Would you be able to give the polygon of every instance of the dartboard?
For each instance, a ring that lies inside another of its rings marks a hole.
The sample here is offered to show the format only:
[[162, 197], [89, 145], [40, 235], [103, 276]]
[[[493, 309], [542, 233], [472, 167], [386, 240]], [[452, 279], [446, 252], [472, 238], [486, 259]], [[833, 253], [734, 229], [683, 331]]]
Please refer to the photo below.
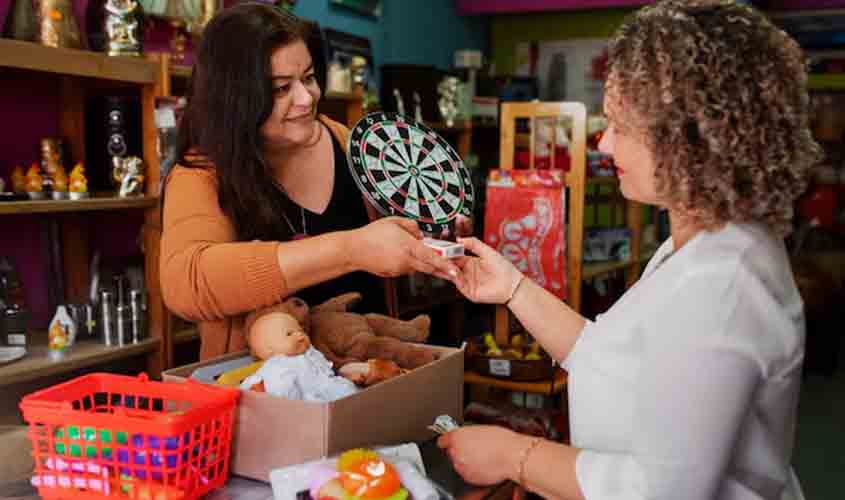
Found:
[[376, 112], [365, 116], [355, 125], [349, 138], [348, 163], [356, 183], [372, 204], [384, 215], [399, 215], [417, 220], [424, 231], [430, 234], [439, 234], [453, 222], [458, 215], [471, 216], [474, 197], [469, 172], [456, 152], [444, 139], [426, 125], [396, 113]]

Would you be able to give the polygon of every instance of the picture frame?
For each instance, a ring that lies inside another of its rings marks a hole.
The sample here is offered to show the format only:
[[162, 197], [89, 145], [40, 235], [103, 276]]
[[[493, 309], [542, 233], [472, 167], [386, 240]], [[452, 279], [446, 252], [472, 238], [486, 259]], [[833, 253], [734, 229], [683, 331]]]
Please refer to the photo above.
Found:
[[346, 9], [351, 10], [365, 16], [371, 17], [377, 19], [381, 18], [382, 10], [382, 0], [330, 0], [330, 4], [333, 6]]

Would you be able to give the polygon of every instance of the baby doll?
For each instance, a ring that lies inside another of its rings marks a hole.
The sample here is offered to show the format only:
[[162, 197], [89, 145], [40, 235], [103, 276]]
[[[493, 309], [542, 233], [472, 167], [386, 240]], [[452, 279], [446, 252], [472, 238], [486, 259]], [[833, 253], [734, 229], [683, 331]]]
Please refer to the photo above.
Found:
[[265, 361], [261, 368], [242, 382], [241, 389], [252, 389], [256, 386], [272, 394], [290, 399], [325, 402], [342, 398], [356, 392], [357, 388], [353, 382], [335, 374], [331, 363], [317, 350], [311, 346], [311, 342], [296, 317], [283, 311], [276, 311], [247, 319], [247, 328], [248, 342], [254, 356]]

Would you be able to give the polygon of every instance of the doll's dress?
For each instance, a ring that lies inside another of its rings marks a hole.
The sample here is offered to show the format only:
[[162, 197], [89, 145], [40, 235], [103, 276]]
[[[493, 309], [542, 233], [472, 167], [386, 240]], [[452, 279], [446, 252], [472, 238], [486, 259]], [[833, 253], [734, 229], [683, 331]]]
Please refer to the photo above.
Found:
[[260, 369], [245, 379], [241, 385], [241, 389], [248, 389], [263, 380], [265, 392], [290, 399], [325, 402], [337, 400], [357, 392], [357, 388], [354, 383], [335, 374], [331, 364], [321, 352], [311, 346], [304, 354], [293, 356], [277, 355], [266, 360]]

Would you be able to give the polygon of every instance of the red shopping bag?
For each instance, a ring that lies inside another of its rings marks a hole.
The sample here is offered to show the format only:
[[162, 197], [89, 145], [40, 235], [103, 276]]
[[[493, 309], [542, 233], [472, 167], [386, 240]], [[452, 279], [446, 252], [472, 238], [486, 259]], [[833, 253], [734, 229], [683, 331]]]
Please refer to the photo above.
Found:
[[507, 258], [528, 277], [563, 300], [567, 298], [565, 218], [565, 184], [563, 171], [555, 170], [492, 170], [488, 179], [486, 199], [484, 241]]

